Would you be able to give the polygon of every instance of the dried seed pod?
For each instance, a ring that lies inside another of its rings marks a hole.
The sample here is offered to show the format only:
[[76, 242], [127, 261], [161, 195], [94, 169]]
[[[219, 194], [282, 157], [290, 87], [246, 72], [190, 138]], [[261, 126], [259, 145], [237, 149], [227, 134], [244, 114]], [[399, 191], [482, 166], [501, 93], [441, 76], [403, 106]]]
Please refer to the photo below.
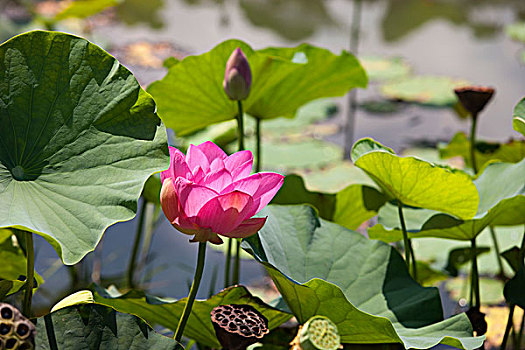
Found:
[[34, 326], [30, 321], [26, 320], [19, 320], [15, 323], [16, 329], [15, 327], [16, 331], [15, 332], [19, 339], [25, 339], [29, 337], [30, 337], [35, 328]]
[[495, 92], [495, 89], [489, 87], [473, 86], [465, 86], [467, 87], [456, 88], [454, 91], [464, 108], [472, 115], [477, 115], [486, 105], [490, 100]]
[[322, 316], [314, 316], [301, 326], [296, 337], [291, 344], [293, 350], [335, 350], [341, 348], [340, 337], [338, 333], [337, 327], [329, 318]]
[[14, 328], [13, 324], [11, 322], [7, 321], [5, 322], [0, 322], [0, 337], [5, 338], [9, 337], [13, 332]]
[[20, 341], [16, 338], [15, 337], [11, 337], [5, 341], [5, 349], [18, 349], [19, 345], [20, 345]]
[[0, 303], [0, 318], [3, 320], [13, 320], [19, 313], [19, 311], [15, 308], [9, 304], [4, 303]]
[[34, 344], [32, 342], [25, 340], [27, 341], [23, 341], [19, 346], [17, 350], [33, 350], [34, 348]]
[[267, 319], [254, 308], [249, 305], [239, 305], [233, 304], [231, 305], [222, 305], [213, 309], [211, 313], [211, 319], [218, 339], [224, 349], [231, 350], [241, 350], [263, 338], [269, 332]]

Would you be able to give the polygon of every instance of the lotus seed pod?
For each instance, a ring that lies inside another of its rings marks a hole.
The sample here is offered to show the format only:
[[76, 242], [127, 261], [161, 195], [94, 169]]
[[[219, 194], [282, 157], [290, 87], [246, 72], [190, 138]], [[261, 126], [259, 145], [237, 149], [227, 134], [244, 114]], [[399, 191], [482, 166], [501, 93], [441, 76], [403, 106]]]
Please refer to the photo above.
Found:
[[12, 337], [8, 339], [7, 339], [5, 343], [5, 349], [18, 349], [20, 344], [20, 342], [17, 338], [13, 337]]
[[34, 348], [34, 344], [32, 342], [25, 340], [27, 341], [23, 341], [19, 346], [18, 350], [33, 350]]
[[314, 316], [307, 321], [301, 328], [298, 335], [299, 339], [298, 340], [301, 350], [335, 350], [340, 348], [340, 337], [338, 333], [337, 327], [329, 318], [322, 316]]
[[261, 339], [269, 332], [267, 319], [254, 308], [249, 305], [222, 305], [213, 309], [211, 313], [211, 319], [218, 339], [224, 350], [244, 350], [250, 345], [255, 343]]
[[8, 321], [3, 321], [5, 322], [0, 322], [0, 337], [4, 338], [5, 339], [10, 336], [13, 333], [14, 327], [12, 323]]
[[0, 303], [0, 318], [3, 320], [13, 320], [17, 314], [19, 314], [18, 310], [12, 306], [8, 304], [4, 303]]
[[25, 339], [31, 336], [31, 335], [35, 328], [33, 324], [30, 321], [26, 320], [20, 320], [16, 322], [16, 330], [15, 332], [19, 339]]
[[464, 108], [472, 115], [476, 115], [483, 110], [486, 105], [492, 97], [495, 91], [494, 89], [489, 87], [473, 86], [465, 86], [467, 87], [456, 88], [454, 91]]

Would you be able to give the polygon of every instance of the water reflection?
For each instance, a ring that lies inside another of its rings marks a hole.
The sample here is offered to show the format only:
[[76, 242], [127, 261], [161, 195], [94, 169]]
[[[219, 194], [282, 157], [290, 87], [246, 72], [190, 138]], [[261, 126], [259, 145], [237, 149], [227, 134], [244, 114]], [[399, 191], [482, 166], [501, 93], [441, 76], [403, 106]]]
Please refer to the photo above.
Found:
[[324, 0], [240, 0], [240, 6], [247, 18], [253, 25], [270, 29], [278, 34], [283, 38], [293, 41], [303, 40], [311, 36], [317, 30], [321, 27], [326, 27], [333, 26], [335, 21], [328, 12]]

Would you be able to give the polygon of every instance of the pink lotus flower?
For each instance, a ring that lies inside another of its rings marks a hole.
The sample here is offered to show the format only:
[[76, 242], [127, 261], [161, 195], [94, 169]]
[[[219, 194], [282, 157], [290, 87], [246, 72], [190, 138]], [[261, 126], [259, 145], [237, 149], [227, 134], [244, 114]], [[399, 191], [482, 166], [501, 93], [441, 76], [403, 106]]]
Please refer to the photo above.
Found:
[[240, 151], [229, 156], [221, 149], [212, 142], [205, 142], [197, 146], [190, 145], [186, 156], [176, 148], [169, 147], [171, 160], [169, 169], [161, 173], [162, 187], [160, 198], [163, 211], [170, 222], [179, 231], [189, 235], [194, 235], [192, 242], [202, 242], [209, 241], [215, 244], [222, 244], [222, 240], [218, 235], [234, 238], [243, 238], [254, 234], [261, 229], [267, 218], [251, 218], [267, 205], [281, 187], [284, 177], [276, 173], [258, 173], [250, 175], [253, 163], [253, 157], [250, 151]]

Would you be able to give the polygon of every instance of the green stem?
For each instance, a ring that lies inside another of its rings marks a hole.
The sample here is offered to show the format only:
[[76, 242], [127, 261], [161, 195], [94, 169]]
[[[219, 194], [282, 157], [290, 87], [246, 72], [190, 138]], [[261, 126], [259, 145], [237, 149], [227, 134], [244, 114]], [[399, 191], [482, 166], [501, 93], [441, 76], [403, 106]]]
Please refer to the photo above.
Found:
[[191, 313], [192, 308], [201, 280], [203, 272], [205, 262], [206, 242], [200, 242], [198, 250], [198, 257], [196, 269], [193, 281], [188, 298], [184, 307], [183, 313], [180, 320], [175, 333], [174, 337], [175, 341], [180, 342], [183, 335], [184, 328]]
[[505, 350], [510, 333], [511, 329], [513, 326], [513, 318], [515, 306], [516, 305], [512, 304], [509, 309], [509, 314], [505, 331], [502, 342], [500, 348], [500, 350]]
[[476, 250], [477, 252], [476, 244], [476, 240], [474, 237], [471, 241], [471, 246], [472, 268], [472, 273], [471, 277], [472, 281], [472, 287], [471, 287], [473, 291], [475, 299], [474, 306], [478, 308], [479, 310], [480, 304], [480, 292], [479, 277], [477, 261], [477, 257]]
[[[154, 203], [147, 203], [145, 218], [145, 231], [144, 237], [140, 251], [138, 260], [139, 262], [136, 269], [137, 273], [142, 273], [149, 262], [149, 256], [151, 245], [156, 227], [158, 223], [159, 215], [161, 207]], [[144, 284], [146, 281], [144, 274], [139, 283]]]
[[244, 142], [244, 131], [243, 114], [243, 110], [242, 103], [239, 99], [239, 101], [237, 101], [238, 109], [238, 114], [237, 118], [238, 126], [238, 150], [240, 151], [245, 149]]
[[474, 172], [474, 174], [477, 174], [478, 170], [476, 160], [475, 152], [476, 134], [476, 129], [478, 116], [477, 113], [472, 115], [472, 120], [470, 136], [470, 159], [472, 168]]
[[261, 168], [262, 161], [261, 146], [261, 119], [259, 118], [255, 118], [256, 122], [256, 155], [255, 172], [260, 172]]
[[139, 216], [139, 221], [137, 225], [136, 233], [135, 234], [135, 238], [130, 259], [128, 266], [127, 275], [127, 285], [130, 289], [135, 287], [134, 282], [134, 278], [136, 262], [137, 257], [140, 244], [142, 238], [147, 202], [143, 199], [143, 203], [140, 209]]
[[520, 350], [521, 345], [522, 341], [523, 332], [524, 328], [525, 318], [525, 309], [524, 311], [521, 322], [520, 324], [516, 342], [515, 350]]
[[398, 207], [398, 211], [399, 219], [401, 224], [403, 235], [404, 244], [405, 252], [405, 260], [407, 268], [410, 271], [411, 246], [410, 242], [408, 238], [405, 221], [404, 218], [401, 201], [397, 200]]
[[232, 285], [236, 285], [239, 283], [240, 269], [240, 250], [241, 250], [240, 246], [241, 242], [240, 240], [236, 240], [236, 252], [234, 264], [233, 275], [232, 281]]
[[411, 239], [408, 239], [408, 242], [411, 256], [412, 272], [412, 276], [414, 280], [418, 281], [417, 267], [417, 263], [413, 248], [412, 246]]
[[232, 253], [232, 243], [233, 239], [232, 238], [228, 238], [228, 243], [226, 259], [225, 267], [224, 284], [224, 288], [226, 288], [231, 285], [230, 284], [231, 261]]
[[503, 264], [501, 255], [500, 254], [499, 244], [497, 238], [494, 226], [489, 226], [489, 231], [490, 231], [493, 242], [494, 247], [497, 260], [499, 269], [499, 275], [502, 280], [505, 280], [505, 276]]
[[23, 315], [30, 319], [31, 315], [31, 311], [32, 297], [34, 278], [34, 251], [33, 236], [31, 232], [25, 232], [25, 240], [27, 260], [26, 269], [26, 280], [24, 300], [23, 307]]

